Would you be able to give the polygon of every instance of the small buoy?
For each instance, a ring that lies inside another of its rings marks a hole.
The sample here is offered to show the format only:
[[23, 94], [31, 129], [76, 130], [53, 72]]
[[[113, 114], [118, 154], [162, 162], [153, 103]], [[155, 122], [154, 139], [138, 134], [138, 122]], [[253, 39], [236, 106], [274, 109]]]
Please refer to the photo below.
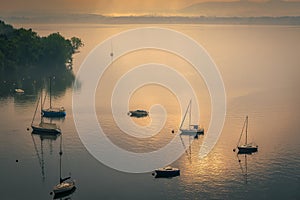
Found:
[[233, 152], [237, 151], [235, 150], [237, 149], [233, 149]]
[[18, 159], [15, 161], [18, 162]]
[[194, 139], [198, 139], [198, 135], [197, 133], [194, 137]]
[[241, 162], [241, 160], [237, 160], [240, 162]]
[[54, 192], [50, 192], [50, 195], [54, 194], [52, 193]]
[[176, 131], [172, 130], [172, 134], [173, 133]]
[[153, 172], [152, 175], [153, 176], [156, 174]]
[[27, 129], [28, 132], [30, 130], [28, 126]]

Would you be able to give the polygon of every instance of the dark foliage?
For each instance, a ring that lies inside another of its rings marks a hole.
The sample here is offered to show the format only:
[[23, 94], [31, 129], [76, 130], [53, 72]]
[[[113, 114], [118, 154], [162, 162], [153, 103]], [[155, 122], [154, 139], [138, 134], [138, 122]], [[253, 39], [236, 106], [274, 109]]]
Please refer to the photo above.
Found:
[[30, 29], [27, 30], [23, 28], [15, 29], [10, 25], [5, 24], [4, 22], [0, 20], [0, 69], [1, 73], [5, 72], [28, 71], [35, 70], [39, 71], [44, 70], [56, 70], [66, 66], [66, 64], [72, 64], [72, 55], [83, 45], [82, 41], [78, 38], [74, 37], [70, 39], [66, 39], [58, 33], [53, 33], [46, 37], [41, 37], [35, 32]]
[[25, 28], [16, 29], [0, 20], [0, 96], [5, 96], [12, 93], [15, 88], [22, 88], [27, 90], [25, 91], [30, 93], [36, 91], [37, 88], [44, 87], [42, 83], [50, 77], [56, 77], [56, 81], [58, 83], [58, 90], [63, 91], [69, 86], [70, 88], [75, 77], [72, 71], [72, 57], [83, 44], [79, 38], [73, 37], [70, 39], [66, 39], [58, 33], [53, 33], [46, 37], [41, 37], [31, 29], [23, 29]]

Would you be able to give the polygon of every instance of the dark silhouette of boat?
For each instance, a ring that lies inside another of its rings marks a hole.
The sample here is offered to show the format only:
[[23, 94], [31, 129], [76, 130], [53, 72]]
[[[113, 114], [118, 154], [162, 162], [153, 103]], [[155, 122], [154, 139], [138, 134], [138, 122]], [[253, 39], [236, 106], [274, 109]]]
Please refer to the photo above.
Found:
[[[253, 143], [248, 143], [248, 117], [247, 115], [244, 123], [244, 124], [237, 147], [239, 151], [238, 150], [238, 154], [251, 154], [258, 151], [258, 145], [256, 145], [256, 144], [252, 142]], [[241, 139], [244, 131], [245, 128], [245, 143], [241, 145], [239, 145]]]
[[42, 113], [42, 92], [41, 90], [41, 94], [37, 102], [37, 104], [33, 118], [31, 123], [32, 131], [33, 133], [42, 134], [59, 134], [61, 133], [61, 129], [54, 123], [44, 122], [44, 119], [42, 115], [40, 117], [40, 122], [38, 124], [34, 124], [34, 122], [39, 105], [40, 103], [41, 111]]
[[155, 178], [169, 178], [173, 177], [180, 176], [180, 169], [171, 167], [172, 166], [166, 166], [168, 167], [160, 168], [156, 169], [155, 172]]
[[136, 117], [137, 118], [146, 117], [150, 114], [146, 111], [144, 110], [137, 110], [133, 111], [129, 111], [128, 114], [130, 117]]

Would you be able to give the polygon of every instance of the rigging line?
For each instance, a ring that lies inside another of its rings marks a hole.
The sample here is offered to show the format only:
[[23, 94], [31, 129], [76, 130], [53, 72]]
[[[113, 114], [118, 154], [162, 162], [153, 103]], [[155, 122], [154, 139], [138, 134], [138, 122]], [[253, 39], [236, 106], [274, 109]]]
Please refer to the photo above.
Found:
[[182, 127], [184, 122], [188, 111], [190, 106], [191, 101], [190, 99], [190, 103], [189, 103], [184, 116], [180, 126], [180, 130]]
[[38, 107], [40, 99], [40, 95], [37, 102], [37, 104], [33, 117], [31, 124], [32, 125], [34, 121]]
[[192, 104], [192, 98], [189, 103], [190, 104], [189, 117], [189, 124], [188, 129], [192, 128], [190, 127], [191, 125], [191, 118]]
[[180, 134], [179, 135], [179, 136], [181, 140], [183, 146], [186, 154], [188, 158], [188, 159], [191, 163], [191, 158], [189, 154], [188, 149], [187, 149], [183, 140]]
[[45, 94], [43, 102], [42, 107], [44, 107], [47, 95], [47, 91], [45, 91]]
[[238, 141], [237, 146], [237, 148], [239, 144], [242, 137], [242, 132], [243, 134], [246, 123], [246, 119], [243, 126], [240, 136], [240, 137]]

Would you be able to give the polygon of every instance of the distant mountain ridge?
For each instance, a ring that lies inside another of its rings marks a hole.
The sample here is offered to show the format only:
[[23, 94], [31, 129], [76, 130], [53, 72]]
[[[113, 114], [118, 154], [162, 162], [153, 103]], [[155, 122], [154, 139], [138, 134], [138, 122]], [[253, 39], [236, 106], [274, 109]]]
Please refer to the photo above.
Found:
[[178, 14], [179, 13], [187, 15], [206, 16], [216, 16], [220, 17], [229, 16], [252, 17], [257, 16], [300, 16], [300, 1], [297, 2], [293, 1], [285, 1], [275, 0], [263, 2], [254, 2], [243, 0], [242, 1], [226, 2], [206, 2], [194, 4], [185, 8], [178, 10]]
[[280, 25], [300, 25], [300, 16], [292, 16], [270, 17], [222, 17], [186, 16], [125, 16], [113, 17], [94, 14], [56, 14], [54, 15], [23, 16], [1, 17], [0, 15], [0, 20], [3, 19], [10, 23], [19, 23], [23, 24], [26, 23], [30, 24], [35, 23], [41, 23], [45, 24], [49, 23], [53, 24], [251, 24]]

